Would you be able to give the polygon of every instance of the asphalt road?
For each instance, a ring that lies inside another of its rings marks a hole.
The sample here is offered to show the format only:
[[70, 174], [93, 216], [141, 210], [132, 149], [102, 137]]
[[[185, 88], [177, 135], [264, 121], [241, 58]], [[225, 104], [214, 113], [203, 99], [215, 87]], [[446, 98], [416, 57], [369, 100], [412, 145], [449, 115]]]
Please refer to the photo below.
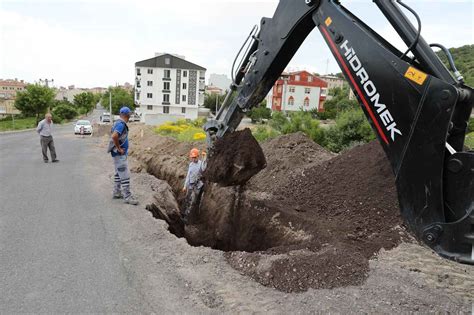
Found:
[[124, 266], [119, 240], [120, 226], [113, 220], [117, 206], [103, 190], [97, 190], [92, 184], [91, 176], [100, 171], [90, 154], [91, 139], [83, 139], [73, 135], [73, 125], [56, 127], [54, 137], [59, 163], [43, 163], [39, 139], [35, 131], [0, 135], [0, 309], [0, 313], [6, 313], [109, 312], [137, 313], [150, 312], [142, 296], [133, 285], [133, 277]]

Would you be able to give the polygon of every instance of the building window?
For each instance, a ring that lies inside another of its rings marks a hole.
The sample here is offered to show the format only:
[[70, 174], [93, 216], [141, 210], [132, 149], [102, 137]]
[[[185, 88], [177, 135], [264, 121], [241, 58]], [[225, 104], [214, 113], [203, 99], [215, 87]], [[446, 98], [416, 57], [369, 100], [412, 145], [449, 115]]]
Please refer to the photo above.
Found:
[[277, 93], [281, 93], [282, 92], [282, 88], [280, 84], [277, 88]]
[[295, 91], [295, 87], [294, 86], [290, 86], [289, 88], [289, 92], [292, 93], [296, 92]]
[[187, 83], [183, 83], [182, 88], [184, 90], [188, 89], [187, 88]]
[[186, 102], [186, 95], [182, 95], [182, 101], [185, 102]]
[[170, 77], [170, 70], [164, 70], [164, 78], [165, 78], [169, 79]]
[[141, 69], [139, 68], [136, 69], [136, 74], [139, 75], [141, 75]]
[[290, 96], [288, 100], [288, 105], [293, 106], [294, 104], [294, 98]]
[[313, 82], [313, 77], [312, 76], [308, 76], [308, 82]]
[[147, 81], [147, 86], [153, 86], [153, 81]]
[[136, 92], [136, 99], [139, 100], [140, 98], [140, 92]]
[[295, 75], [295, 81], [300, 81], [300, 75]]
[[311, 92], [311, 88], [305, 88], [305, 94], [310, 94]]
[[147, 73], [149, 74], [153, 74], [153, 69], [147, 69]]
[[147, 98], [152, 98], [153, 96], [153, 94], [151, 93], [147, 93]]
[[151, 105], [147, 105], [147, 110], [151, 110], [149, 111], [153, 110], [153, 106]]
[[165, 63], [166, 65], [170, 65], [170, 58], [165, 58]]
[[321, 91], [321, 96], [326, 96], [327, 94], [327, 89], [326, 88], [322, 88]]
[[186, 112], [186, 108], [184, 107], [182, 107], [181, 111], [184, 115]]
[[163, 94], [163, 102], [169, 102], [169, 98], [170, 100], [169, 96], [171, 95], [167, 94]]
[[309, 106], [310, 101], [308, 97], [306, 97], [304, 101], [304, 106]]
[[187, 77], [187, 71], [183, 71], [183, 77]]
[[166, 90], [170, 90], [170, 82], [164, 82], [163, 89]]
[[169, 114], [169, 106], [163, 106], [163, 113], [165, 114]]

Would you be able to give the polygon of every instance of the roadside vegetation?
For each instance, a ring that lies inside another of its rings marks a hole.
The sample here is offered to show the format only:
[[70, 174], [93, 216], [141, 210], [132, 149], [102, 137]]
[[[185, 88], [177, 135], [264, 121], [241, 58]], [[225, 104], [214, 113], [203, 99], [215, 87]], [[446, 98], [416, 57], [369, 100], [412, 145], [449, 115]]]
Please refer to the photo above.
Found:
[[37, 124], [36, 123], [36, 118], [34, 117], [13, 117], [13, 118], [10, 116], [0, 120], [0, 131], [6, 131], [21, 130], [35, 128]]
[[173, 137], [179, 141], [189, 142], [200, 141], [205, 141], [206, 135], [203, 131], [202, 127], [206, 121], [205, 119], [190, 120], [186, 120], [182, 119], [175, 122], [168, 122], [159, 126], [155, 127], [155, 132], [160, 135]]

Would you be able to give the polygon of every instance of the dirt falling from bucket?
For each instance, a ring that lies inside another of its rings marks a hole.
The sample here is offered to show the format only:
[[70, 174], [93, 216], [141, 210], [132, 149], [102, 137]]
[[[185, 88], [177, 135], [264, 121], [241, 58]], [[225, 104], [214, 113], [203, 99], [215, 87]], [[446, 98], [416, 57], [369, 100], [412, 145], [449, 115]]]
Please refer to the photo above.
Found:
[[215, 143], [212, 155], [209, 159], [207, 169], [203, 176], [209, 181], [217, 183], [223, 186], [243, 185], [256, 174], [266, 167], [266, 160], [262, 149], [248, 128], [241, 131], [230, 133], [219, 139]]

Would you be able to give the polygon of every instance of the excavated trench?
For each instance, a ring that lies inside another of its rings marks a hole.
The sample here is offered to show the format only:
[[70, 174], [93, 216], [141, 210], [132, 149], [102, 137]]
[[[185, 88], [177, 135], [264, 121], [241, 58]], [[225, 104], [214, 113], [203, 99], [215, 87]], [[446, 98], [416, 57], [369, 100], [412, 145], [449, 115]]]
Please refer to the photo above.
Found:
[[169, 226], [169, 231], [178, 237], [184, 237], [192, 246], [206, 246], [226, 252], [225, 257], [231, 266], [260, 283], [287, 292], [300, 292], [312, 288], [331, 288], [364, 283], [369, 267], [368, 261], [382, 248], [389, 249], [399, 244], [405, 234], [399, 212], [393, 175], [379, 143], [374, 143], [357, 147], [338, 156], [326, 151], [302, 134], [289, 135], [270, 140], [262, 145], [267, 164], [266, 168], [252, 178], [244, 185], [223, 187], [211, 182], [206, 183], [199, 209], [191, 214], [188, 225], [184, 226], [180, 218], [180, 208], [183, 202], [181, 190], [187, 168], [187, 154], [192, 145], [146, 133], [144, 138], [132, 142], [137, 144], [131, 155], [136, 157], [147, 172], [168, 183], [169, 187], [155, 193], [155, 202], [147, 207], [154, 217], [166, 221]]

